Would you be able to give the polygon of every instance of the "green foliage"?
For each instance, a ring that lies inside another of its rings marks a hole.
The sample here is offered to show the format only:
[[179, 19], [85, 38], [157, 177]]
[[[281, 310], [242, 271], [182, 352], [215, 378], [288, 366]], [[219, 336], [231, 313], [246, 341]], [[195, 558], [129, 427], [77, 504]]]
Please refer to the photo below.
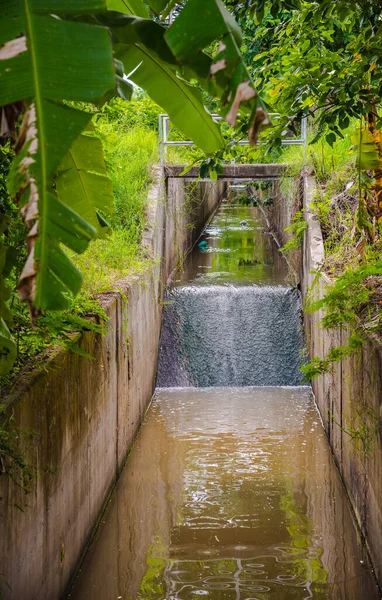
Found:
[[[115, 282], [133, 272], [139, 272], [147, 267], [148, 261], [141, 247], [141, 237], [145, 221], [145, 211], [148, 188], [151, 180], [149, 170], [150, 165], [157, 161], [158, 147], [156, 133], [139, 126], [135, 127], [130, 105], [117, 100], [112, 100], [109, 112], [106, 106], [93, 117], [96, 122], [95, 132], [103, 141], [107, 170], [114, 187], [114, 203], [113, 214], [109, 220], [111, 231], [107, 237], [95, 240], [90, 248], [81, 255], [72, 252], [68, 254], [78, 269], [88, 274], [79, 296], [72, 300], [68, 310], [60, 312], [45, 311], [37, 318], [37, 328], [32, 328], [27, 310], [14, 291], [8, 303], [13, 312], [13, 321], [10, 327], [17, 346], [17, 359], [10, 373], [0, 377], [1, 388], [10, 389], [16, 376], [27, 364], [31, 370], [41, 364], [41, 353], [47, 352], [53, 347], [67, 348], [80, 353], [76, 334], [90, 330], [101, 333], [106, 316], [94, 295], [112, 289]], [[12, 230], [12, 244], [22, 248], [25, 233], [20, 216], [21, 229]], [[148, 103], [147, 98], [141, 97], [143, 108], [137, 111], [136, 124], [142, 123], [140, 116]], [[8, 285], [14, 287], [18, 275], [14, 268]], [[13, 203], [7, 195], [3, 200], [8, 211]], [[134, 104], [139, 108], [139, 98]], [[20, 268], [24, 259], [21, 255]], [[14, 211], [18, 215], [16, 205]]]
[[324, 297], [316, 301], [308, 303], [305, 308], [305, 312], [313, 312], [324, 308], [325, 314], [322, 320], [323, 327], [333, 329], [344, 327], [349, 331], [348, 345], [332, 347], [324, 359], [315, 357], [301, 369], [305, 376], [305, 380], [308, 381], [331, 369], [333, 363], [341, 361], [359, 351], [370, 334], [378, 336], [382, 335], [382, 316], [380, 308], [382, 301], [382, 296], [379, 285], [382, 274], [381, 248], [373, 248], [363, 257], [363, 264], [354, 267], [350, 266], [341, 274], [326, 289]]
[[95, 122], [110, 123], [115, 127], [118, 127], [118, 131], [123, 134], [134, 128], [140, 128], [154, 132], [158, 131], [158, 122], [159, 116], [162, 112], [159, 106], [145, 93], [141, 92], [137, 92], [128, 103], [120, 98], [114, 98], [108, 103], [102, 106], [97, 112], [95, 118]]
[[77, 334], [86, 331], [93, 331], [97, 333], [103, 333], [106, 316], [98, 301], [81, 294], [72, 302], [69, 310], [59, 312], [45, 311], [37, 317], [36, 327], [31, 326], [28, 312], [25, 306], [14, 292], [11, 300], [13, 315], [13, 321], [10, 329], [17, 347], [17, 356], [10, 372], [0, 377], [0, 385], [2, 389], [2, 394], [7, 394], [12, 390], [16, 375], [26, 367], [30, 371], [41, 367], [42, 362], [52, 350], [59, 348], [69, 349], [74, 352], [83, 353], [77, 343]]
[[378, 257], [374, 257], [376, 262], [369, 260], [366, 264], [361, 265], [356, 268], [350, 268], [336, 278], [335, 282], [327, 288], [324, 298], [314, 302], [307, 306], [306, 310], [310, 312], [325, 308], [326, 313], [322, 322], [324, 326], [330, 328], [355, 322], [360, 308], [369, 303], [370, 298], [373, 293], [373, 288], [368, 287], [366, 278], [382, 276], [382, 262]]
[[9, 142], [4, 146], [0, 146], [0, 248], [1, 259], [0, 264], [0, 316], [0, 353], [1, 357], [0, 364], [0, 375], [7, 373], [14, 362], [17, 351], [15, 342], [9, 330], [12, 324], [13, 316], [8, 302], [14, 283], [13, 273], [20, 274], [26, 254], [24, 243], [26, 229], [16, 204], [9, 195], [6, 184], [14, 154]]
[[113, 124], [107, 119], [98, 122], [97, 130], [104, 141], [105, 153], [108, 172], [114, 186], [114, 214], [110, 220], [112, 231], [107, 239], [96, 240], [88, 251], [74, 258], [77, 266], [87, 274], [83, 289], [85, 294], [93, 294], [110, 289], [117, 280], [134, 272], [138, 272], [145, 268], [147, 261], [141, 247], [141, 237], [145, 222], [145, 212], [148, 190], [151, 180], [149, 170], [150, 165], [158, 160], [158, 141], [155, 132], [136, 127], [125, 132], [123, 119], [121, 124]]
[[[286, 3], [278, 0], [255, 0], [244, 5], [237, 0], [227, 0], [227, 4], [233, 8], [243, 30], [247, 46], [248, 62], [252, 63], [256, 78], [255, 82], [265, 94], [265, 98], [281, 116], [272, 135], [274, 141], [279, 140], [285, 135], [285, 131], [291, 130], [304, 114], [315, 118], [317, 137], [326, 136], [329, 143], [342, 136], [352, 119], [365, 115], [380, 95], [380, 86], [382, 71], [379, 19], [380, 6], [364, 0], [352, 2], [324, 0], [318, 3], [313, 0], [292, 0]], [[250, 13], [255, 14], [259, 24], [254, 23]]]
[[[275, 0], [255, 0], [244, 5], [237, 0], [227, 0], [227, 4], [232, 6], [244, 31], [248, 64], [254, 75], [255, 83], [262, 93], [266, 102], [278, 115], [272, 118], [273, 124], [267, 142], [273, 147], [280, 148], [282, 141], [296, 131], [303, 117], [308, 117], [313, 133], [311, 144], [323, 139], [331, 147], [340, 139], [351, 141], [348, 129], [354, 120], [363, 124], [354, 144], [359, 148], [358, 156], [359, 204], [356, 221], [357, 227], [373, 242], [382, 232], [381, 170], [382, 142], [380, 132], [382, 122], [378, 113], [382, 91], [382, 65], [380, 15], [380, 5], [366, 0], [348, 2], [325, 0], [295, 0], [285, 3]], [[318, 167], [315, 175], [322, 176]]]
[[362, 405], [357, 406], [355, 418], [345, 414], [345, 426], [342, 426], [334, 420], [341, 430], [349, 436], [355, 448], [365, 460], [373, 454], [379, 429], [379, 419], [375, 411], [369, 407]]
[[[0, 106], [30, 98], [31, 103], [24, 119], [22, 131], [18, 141], [19, 154], [12, 167], [8, 181], [10, 193], [19, 200], [25, 220], [31, 231], [28, 237], [28, 261], [20, 277], [19, 289], [22, 298], [28, 301], [33, 309], [48, 308], [59, 309], [68, 307], [70, 295], [78, 292], [83, 279], [63, 252], [60, 243], [78, 252], [85, 250], [90, 240], [96, 236], [96, 230], [76, 212], [72, 210], [55, 195], [52, 186], [53, 176], [62, 159], [90, 119], [90, 115], [57, 101], [69, 100], [98, 101], [108, 91], [115, 88], [115, 79], [112, 50], [107, 29], [56, 18], [47, 10], [42, 10], [37, 1], [11, 7], [8, 2], [3, 9], [8, 17], [13, 16], [15, 27], [11, 28], [9, 20], [1, 18], [0, 42], [5, 44], [6, 58], [1, 65], [2, 92], [0, 92]], [[55, 15], [66, 16], [78, 12], [78, 7], [59, 1], [55, 6]], [[87, 49], [98, 47], [97, 70], [92, 69]], [[102, 1], [86, 2], [86, 10], [102, 11]], [[45, 39], [53, 40], [55, 53], [46, 52]], [[60, 56], [60, 77], [57, 79], [57, 56]]]
[[149, 12], [145, 4], [140, 0], [107, 0], [106, 3], [109, 10], [124, 12], [144, 18], [149, 18]]
[[54, 180], [59, 199], [79, 215], [96, 230], [98, 238], [104, 236], [108, 230], [106, 219], [113, 213], [113, 189], [111, 181], [107, 175], [103, 153], [102, 142], [96, 137], [89, 135], [95, 128], [90, 123], [86, 131], [79, 135], [61, 162], [56, 172]]
[[292, 220], [292, 224], [285, 228], [286, 232], [292, 235], [292, 238], [280, 249], [283, 253], [287, 253], [301, 246], [303, 241], [305, 232], [307, 228], [307, 222], [304, 217], [304, 210], [299, 210], [301, 211], [296, 212]]
[[117, 56], [122, 61], [127, 72], [133, 70], [137, 64], [143, 64], [144, 70], [139, 67], [131, 77], [136, 84], [146, 89], [148, 93], [158, 105], [165, 107], [173, 123], [207, 153], [216, 151], [222, 144], [222, 140], [219, 127], [205, 110], [201, 95], [197, 88], [192, 86], [177, 76], [176, 70], [155, 55], [137, 46], [128, 46], [119, 52]]

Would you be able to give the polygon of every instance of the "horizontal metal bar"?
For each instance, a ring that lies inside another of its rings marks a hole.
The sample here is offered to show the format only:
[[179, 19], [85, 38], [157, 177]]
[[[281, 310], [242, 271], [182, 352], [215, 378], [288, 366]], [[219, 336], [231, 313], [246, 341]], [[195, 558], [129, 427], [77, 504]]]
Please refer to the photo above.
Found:
[[194, 143], [190, 141], [164, 141], [160, 142], [162, 145], [171, 146], [195, 146], [195, 143]]
[[[195, 146], [195, 143], [194, 143], [190, 141], [161, 141], [160, 143], [161, 145], [172, 146]], [[299, 139], [300, 140], [284, 140], [282, 141], [282, 145], [300, 145], [304, 144], [304, 141]], [[246, 145], [250, 145], [250, 141], [239, 141], [236, 145], [244, 146]]]
[[300, 140], [295, 140], [291, 139], [293, 140], [282, 140], [282, 145], [302, 145], [305, 143], [304, 140], [298, 139]]
[[[166, 146], [181, 147], [196, 146], [191, 140], [184, 141], [169, 141], [167, 138], [170, 119], [168, 115], [164, 113], [159, 115], [159, 137], [160, 163], [164, 164], [166, 157]], [[307, 155], [307, 118], [303, 117], [301, 124], [301, 138], [295, 139], [285, 139], [281, 141], [281, 146], [292, 146], [290, 145], [304, 146], [305, 150], [305, 159]], [[240, 146], [246, 146], [251, 143], [247, 140], [240, 140], [234, 144]], [[221, 121], [224, 119], [216, 114], [211, 114], [212, 118], [216, 121]], [[278, 113], [269, 113], [269, 117], [278, 116]]]

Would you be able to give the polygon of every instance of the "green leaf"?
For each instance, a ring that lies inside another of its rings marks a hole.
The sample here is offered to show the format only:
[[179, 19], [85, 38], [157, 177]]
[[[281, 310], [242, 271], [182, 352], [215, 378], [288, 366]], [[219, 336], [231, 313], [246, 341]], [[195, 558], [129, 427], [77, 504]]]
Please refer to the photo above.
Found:
[[149, 12], [147, 8], [141, 0], [108, 0], [106, 2], [108, 10], [117, 11], [124, 13], [133, 15], [144, 18], [149, 18]]
[[190, 139], [194, 141], [204, 152], [211, 153], [221, 148], [224, 144], [220, 129], [205, 108], [199, 91], [177, 76], [175, 69], [163, 61], [152, 51], [137, 44], [130, 45], [118, 44], [116, 48], [117, 58], [124, 63], [126, 72], [130, 72], [139, 65], [135, 71], [130, 77], [136, 84], [145, 90], [152, 99], [168, 113], [172, 123]]
[[16, 261], [17, 257], [15, 248], [9, 246], [0, 241], [0, 317], [8, 324], [12, 322], [12, 314], [6, 302], [9, 300], [11, 293], [11, 289], [7, 284], [6, 279], [9, 275]]
[[[0, 61], [1, 86], [0, 91], [0, 105], [5, 105], [16, 101], [34, 97], [38, 90], [38, 96], [54, 100], [61, 99], [97, 102], [106, 91], [115, 87], [115, 77], [108, 31], [104, 28], [57, 19], [50, 15], [33, 14], [33, 5], [39, 2], [25, 2], [27, 18], [23, 37], [18, 38], [19, 52], [16, 56]], [[93, 68], [96, 60], [97, 69]]]
[[[40, 308], [45, 309], [61, 310], [69, 307], [70, 303], [71, 297], [77, 294], [82, 284], [83, 278], [81, 274], [64, 253], [56, 242], [52, 240], [48, 247], [46, 259], [40, 273], [40, 284], [37, 290], [36, 297], [36, 302]], [[39, 257], [39, 241], [36, 244], [36, 256]]]
[[175, 6], [176, 2], [175, 3], [170, 0], [148, 0], [148, 3], [151, 9], [158, 15], [164, 11], [168, 12], [168, 6], [170, 5]]
[[228, 33], [232, 35], [239, 47], [242, 42], [242, 37], [240, 29], [236, 22], [220, 0], [190, 0], [182, 10], [180, 14], [168, 30], [166, 37], [167, 42], [180, 63], [186, 63], [190, 62], [190, 57], [196, 55], [213, 41], [221, 38]]
[[15, 342], [4, 320], [0, 317], [0, 375], [4, 375], [8, 373], [11, 369], [16, 359], [17, 353], [17, 347]]
[[142, 44], [144, 47], [153, 52], [163, 61], [177, 67], [177, 61], [170, 49], [165, 39], [166, 29], [158, 23], [154, 22], [149, 19], [143, 19], [109, 11], [106, 15], [98, 19], [101, 22], [110, 28], [117, 41], [121, 43], [134, 44]]
[[84, 251], [99, 229], [98, 221], [90, 223], [77, 213], [74, 201], [71, 208], [57, 199], [52, 190], [53, 175], [68, 150], [89, 121], [92, 116], [64, 105], [63, 100], [76, 100], [96, 102], [116, 87], [116, 81], [110, 35], [105, 27], [65, 20], [66, 15], [98, 13], [105, 8], [102, 0], [85, 0], [79, 3], [74, 0], [57, 0], [45, 3], [39, 0], [17, 3], [5, 0], [1, 6], [0, 35], [2, 58], [0, 62], [0, 105], [22, 100], [30, 100], [30, 108], [25, 116], [18, 143], [20, 151], [9, 176], [9, 190], [20, 202], [22, 214], [30, 230], [28, 238], [28, 258], [20, 280], [19, 295], [30, 303], [32, 315], [36, 314], [35, 308], [62, 308], [68, 306], [71, 294], [77, 293], [82, 277], [60, 248], [59, 242], [78, 252]]
[[380, 170], [382, 167], [382, 161], [379, 156], [378, 147], [376, 142], [371, 132], [366, 128], [362, 130], [361, 135], [355, 135], [351, 137], [354, 144], [353, 147], [357, 154], [356, 163], [357, 167], [362, 170]]
[[56, 189], [60, 200], [74, 211], [95, 229], [100, 236], [106, 228], [101, 226], [98, 215], [97, 210], [109, 216], [113, 211], [113, 190], [111, 181], [107, 176], [106, 166], [103, 155], [102, 142], [97, 138], [83, 133], [77, 138], [59, 166], [55, 177]]
[[205, 179], [203, 178], [207, 177], [209, 170], [209, 164], [204, 162], [201, 166], [200, 169], [200, 178]]
[[[235, 126], [238, 111], [243, 108], [251, 114], [251, 125], [252, 137], [255, 142], [257, 135], [257, 130], [269, 122], [264, 111], [264, 120], [258, 118], [261, 113], [255, 113], [260, 103], [240, 51], [242, 37], [240, 29], [231, 15], [220, 0], [189, 0], [167, 32], [165, 37], [170, 48], [180, 64], [192, 69], [202, 85], [214, 95], [218, 94], [221, 98], [223, 107], [223, 113], [230, 125]], [[217, 53], [212, 64], [208, 64], [208, 59], [203, 54], [203, 50], [215, 40], [221, 41]], [[205, 73], [208, 67], [209, 73]]]

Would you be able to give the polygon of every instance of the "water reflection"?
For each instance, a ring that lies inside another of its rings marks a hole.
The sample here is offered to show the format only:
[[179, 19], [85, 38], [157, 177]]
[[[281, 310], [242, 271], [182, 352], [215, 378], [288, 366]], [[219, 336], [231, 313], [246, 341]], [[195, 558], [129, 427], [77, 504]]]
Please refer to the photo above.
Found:
[[308, 388], [224, 388], [188, 389], [158, 390], [111, 502], [103, 524], [70, 597], [77, 600], [137, 599], [142, 600], [190, 600], [200, 596], [221, 600], [307, 599], [357, 600], [378, 597], [363, 551]]
[[239, 205], [223, 204], [210, 225], [205, 231], [200, 241], [203, 247], [198, 246], [187, 258], [183, 274], [179, 275], [178, 283], [193, 281], [193, 284], [214, 283], [234, 283], [238, 285], [252, 283], [277, 284], [285, 282], [287, 274], [286, 264], [279, 252], [271, 236], [266, 233], [262, 225], [258, 209]]

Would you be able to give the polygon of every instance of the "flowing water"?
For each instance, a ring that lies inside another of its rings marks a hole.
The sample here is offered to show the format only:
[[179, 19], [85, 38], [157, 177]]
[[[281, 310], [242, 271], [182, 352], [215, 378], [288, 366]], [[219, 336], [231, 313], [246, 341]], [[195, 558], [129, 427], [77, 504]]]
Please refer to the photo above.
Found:
[[200, 244], [187, 260], [184, 271], [176, 285], [167, 294], [163, 320], [161, 348], [158, 370], [158, 387], [209, 386], [297, 385], [301, 383], [301, 354], [304, 347], [301, 324], [301, 304], [298, 292], [286, 284], [286, 265], [271, 237], [266, 235], [258, 220], [257, 209], [238, 206], [224, 205], [202, 237]]
[[[191, 600], [200, 596], [217, 600], [317, 599], [348, 600], [374, 599], [379, 597], [366, 555], [355, 526], [309, 387], [295, 386], [299, 352], [302, 346], [298, 294], [286, 285], [286, 270], [269, 237], [262, 231], [253, 209], [224, 206], [204, 235], [208, 245], [195, 250], [173, 292], [164, 317], [160, 379], [163, 385], [181, 386], [158, 388], [92, 547], [85, 560], [69, 598], [77, 600]], [[256, 387], [244, 372], [261, 371], [260, 380], [272, 385]], [[168, 351], [169, 344], [181, 351], [184, 360], [171, 367], [176, 354]], [[251, 336], [266, 336], [259, 350], [257, 337], [250, 345]], [[280, 325], [283, 312], [288, 335], [284, 335]], [[274, 324], [278, 334], [270, 338], [268, 330]], [[268, 328], [261, 328], [258, 322], [265, 319]], [[267, 306], [262, 312], [260, 298]], [[284, 338], [292, 336], [293, 344]]]

